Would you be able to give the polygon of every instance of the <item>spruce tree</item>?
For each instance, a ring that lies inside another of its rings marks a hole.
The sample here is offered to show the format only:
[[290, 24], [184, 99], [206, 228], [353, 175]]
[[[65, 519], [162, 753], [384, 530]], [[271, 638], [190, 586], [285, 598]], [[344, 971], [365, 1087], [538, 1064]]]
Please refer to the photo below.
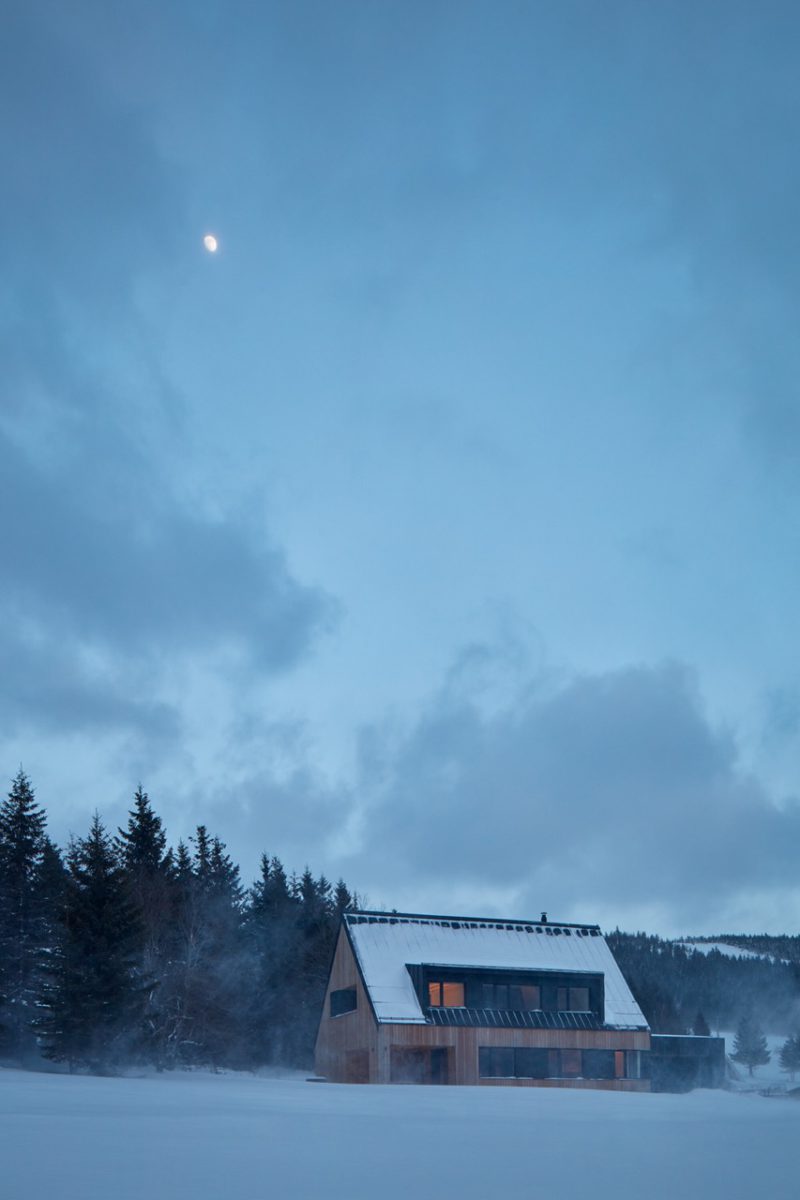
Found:
[[145, 985], [139, 969], [140, 925], [110, 838], [96, 814], [87, 837], [72, 844], [68, 853], [68, 872], [62, 916], [62, 932], [40, 999], [42, 1015], [38, 1024], [45, 1055], [52, 1060], [68, 1062], [70, 1069], [82, 1066], [101, 1073], [111, 1070], [134, 1055], [140, 1042]]
[[795, 1075], [800, 1069], [800, 1033], [788, 1038], [781, 1047], [779, 1059], [781, 1070], [789, 1074], [792, 1082], [794, 1082]]
[[147, 795], [140, 784], [135, 794], [126, 829], [119, 829], [115, 844], [127, 893], [136, 910], [139, 920], [138, 966], [142, 979], [148, 982], [147, 1002], [143, 1021], [144, 1039], [142, 1050], [151, 1059], [160, 1064], [166, 1057], [165, 1042], [169, 1035], [170, 1020], [163, 1008], [164, 990], [162, 986], [169, 971], [169, 944], [174, 868], [161, 818], [155, 813]]
[[0, 807], [0, 994], [4, 1003], [0, 1018], [3, 1028], [4, 1051], [18, 1060], [34, 1052], [35, 1044], [30, 1026], [35, 1013], [35, 1000], [38, 987], [39, 956], [36, 887], [44, 850], [46, 816], [35, 799], [33, 788], [21, 767], [6, 799]]
[[695, 1036], [710, 1036], [710, 1029], [703, 1013], [698, 1010], [694, 1020], [692, 1030]]
[[751, 1014], [745, 1014], [740, 1020], [736, 1033], [734, 1043], [733, 1060], [747, 1066], [749, 1074], [752, 1077], [754, 1067], [768, 1063], [771, 1056], [762, 1030]]

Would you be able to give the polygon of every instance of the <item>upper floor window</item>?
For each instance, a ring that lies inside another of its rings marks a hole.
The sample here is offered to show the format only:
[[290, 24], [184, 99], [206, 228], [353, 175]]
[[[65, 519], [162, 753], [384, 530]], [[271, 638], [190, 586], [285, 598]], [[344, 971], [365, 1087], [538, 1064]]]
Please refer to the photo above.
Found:
[[464, 1007], [465, 999], [464, 984], [459, 982], [434, 981], [428, 983], [429, 1006], [438, 1007]]
[[585, 987], [558, 987], [557, 992], [557, 1007], [559, 1011], [586, 1012], [590, 1010], [589, 989]]
[[533, 1010], [541, 1008], [540, 986], [528, 984], [519, 985], [487, 982], [479, 984], [479, 991], [474, 1000], [475, 1006], [490, 1009]]
[[330, 1014], [332, 1018], [353, 1011], [357, 1008], [357, 991], [355, 985], [347, 988], [339, 989], [331, 991], [330, 996]]

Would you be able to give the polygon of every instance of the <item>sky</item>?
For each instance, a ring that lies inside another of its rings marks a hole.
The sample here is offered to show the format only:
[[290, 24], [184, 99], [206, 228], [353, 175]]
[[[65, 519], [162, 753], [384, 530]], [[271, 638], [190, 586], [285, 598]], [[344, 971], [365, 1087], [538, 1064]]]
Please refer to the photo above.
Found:
[[84, 833], [96, 808], [112, 830], [123, 821], [141, 782], [175, 842], [204, 822], [252, 879], [262, 852], [347, 882], [374, 908], [587, 921], [666, 934], [795, 930], [800, 922], [800, 665], [796, 637], [800, 590], [800, 9], [792, 2], [389, 0], [168, 0], [6, 0], [0, 66], [0, 766], [9, 781], [22, 763], [59, 841]]

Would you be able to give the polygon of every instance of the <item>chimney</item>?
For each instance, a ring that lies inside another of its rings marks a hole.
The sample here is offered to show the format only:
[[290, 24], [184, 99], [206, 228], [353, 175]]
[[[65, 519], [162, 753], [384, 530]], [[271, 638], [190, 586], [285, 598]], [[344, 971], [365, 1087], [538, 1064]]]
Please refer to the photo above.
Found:
[[541, 924], [547, 924], [548, 918], [547, 919], [547, 914], [546, 912], [542, 912], [541, 917]]

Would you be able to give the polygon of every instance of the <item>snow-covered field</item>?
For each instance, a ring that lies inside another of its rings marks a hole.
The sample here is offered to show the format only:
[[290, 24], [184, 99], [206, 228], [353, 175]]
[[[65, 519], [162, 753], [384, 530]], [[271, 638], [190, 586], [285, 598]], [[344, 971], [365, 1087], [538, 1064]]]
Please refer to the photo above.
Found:
[[153, 1078], [85, 1078], [0, 1070], [0, 1195], [6, 1200], [266, 1200], [276, 1197], [318, 1200], [439, 1200], [443, 1197], [473, 1200], [547, 1195], [553, 1200], [751, 1200], [795, 1200], [799, 1192], [796, 1149], [800, 1125], [800, 1102], [710, 1091], [680, 1096], [501, 1088], [362, 1087], [237, 1075], [169, 1075]]

